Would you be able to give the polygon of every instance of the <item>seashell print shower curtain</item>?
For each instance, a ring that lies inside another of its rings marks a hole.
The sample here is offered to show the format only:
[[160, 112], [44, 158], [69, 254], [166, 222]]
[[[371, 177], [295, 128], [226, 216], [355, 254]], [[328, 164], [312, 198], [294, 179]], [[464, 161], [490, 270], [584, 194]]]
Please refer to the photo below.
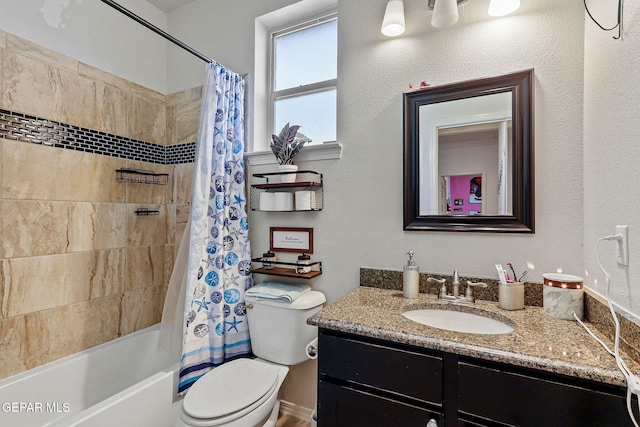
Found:
[[183, 393], [201, 376], [226, 361], [251, 355], [251, 347], [244, 303], [244, 293], [252, 284], [250, 250], [246, 204], [243, 152], [244, 148], [244, 81], [242, 77], [216, 63], [207, 64], [207, 77], [203, 93], [202, 107], [196, 152], [189, 235], [190, 240], [187, 268], [181, 365], [178, 393]]

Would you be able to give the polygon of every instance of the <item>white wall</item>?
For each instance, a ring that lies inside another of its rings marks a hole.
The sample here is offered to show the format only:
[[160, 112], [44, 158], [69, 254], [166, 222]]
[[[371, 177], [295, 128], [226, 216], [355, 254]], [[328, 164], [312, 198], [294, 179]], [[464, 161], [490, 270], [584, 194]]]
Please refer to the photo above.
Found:
[[[159, 36], [121, 14], [111, 7], [97, 0], [0, 0], [0, 29], [98, 68], [162, 93], [167, 93], [167, 56], [166, 41]], [[158, 27], [166, 30], [166, 14], [145, 1], [139, 0], [118, 0], [119, 3]]]
[[[635, 2], [626, 2], [624, 9], [624, 31], [622, 40], [615, 40], [611, 37], [618, 32], [602, 32], [587, 16], [585, 25], [584, 180], [584, 256], [586, 269], [589, 273], [588, 287], [605, 294], [605, 277], [598, 267], [595, 248], [596, 242], [600, 237], [614, 234], [616, 225], [630, 225], [630, 267], [619, 267], [615, 261], [615, 242], [604, 242], [600, 245], [602, 262], [612, 277], [611, 293], [615, 302], [636, 315], [640, 314], [640, 194], [638, 166], [640, 166], [640, 123], [638, 116], [640, 101], [640, 87], [638, 81], [640, 66], [640, 54], [637, 47], [640, 42], [640, 5]], [[601, 20], [605, 27], [615, 25], [617, 1], [609, 0], [604, 2], [589, 2], [592, 13]]]
[[[494, 264], [512, 262], [517, 268], [524, 269], [528, 263], [535, 267], [528, 276], [530, 280], [542, 281], [542, 273], [560, 270], [578, 275], [584, 272], [582, 250], [582, 136], [583, 102], [582, 92], [584, 12], [580, 1], [562, 2], [552, 1], [524, 2], [517, 14], [503, 19], [490, 19], [486, 14], [489, 0], [464, 3], [458, 25], [442, 31], [429, 26], [430, 14], [420, 0], [406, 0], [407, 31], [401, 38], [389, 39], [379, 34], [386, 1], [339, 1], [338, 141], [345, 145], [341, 160], [312, 162], [300, 166], [317, 170], [325, 174], [325, 209], [319, 213], [297, 214], [250, 213], [253, 251], [258, 254], [268, 248], [268, 226], [306, 226], [315, 228], [316, 259], [323, 261], [323, 275], [313, 281], [313, 286], [325, 293], [332, 302], [358, 286], [360, 266], [401, 269], [408, 250], [414, 250], [421, 271], [450, 273], [456, 268], [463, 274], [495, 278]], [[411, 82], [446, 83], [502, 74], [535, 67], [536, 136], [536, 234], [530, 235], [435, 232], [406, 232], [402, 230], [402, 94]], [[267, 170], [263, 167], [250, 172]]]
[[[560, 2], [549, 0], [523, 3], [517, 14], [501, 19], [491, 19], [485, 14], [489, 1], [466, 2], [462, 8], [460, 20], [456, 26], [442, 31], [429, 26], [430, 13], [420, 1], [406, 1], [407, 31], [401, 38], [387, 39], [379, 31], [386, 1], [375, 2], [345, 1], [339, 3], [338, 141], [344, 144], [343, 159], [311, 166], [325, 173], [325, 210], [311, 220], [289, 216], [272, 220], [253, 214], [254, 235], [264, 232], [269, 223], [302, 225], [311, 222], [316, 229], [318, 248], [317, 258], [323, 261], [324, 274], [313, 283], [334, 301], [357, 286], [360, 266], [401, 269], [409, 249], [414, 250], [421, 271], [450, 273], [456, 268], [463, 274], [495, 278], [494, 264], [510, 262], [522, 270], [530, 262], [536, 267], [528, 276], [530, 280], [541, 281], [542, 272], [554, 272], [560, 268], [569, 273], [581, 274], [583, 270], [582, 246], [582, 141], [583, 10], [580, 1]], [[445, 83], [502, 74], [535, 67], [536, 234], [530, 235], [436, 232], [406, 232], [402, 229], [402, 94], [411, 82]]]
[[[563, 269], [566, 273], [583, 274], [583, 207], [582, 166], [584, 12], [580, 0], [523, 2], [518, 14], [501, 19], [490, 19], [486, 14], [489, 0], [468, 2], [462, 7], [460, 21], [452, 28], [441, 30], [429, 27], [430, 14], [421, 0], [405, 0], [407, 32], [399, 38], [389, 39], [379, 33], [386, 0], [339, 1], [338, 141], [344, 145], [342, 159], [312, 162], [299, 166], [324, 173], [324, 209], [317, 213], [278, 213], [252, 212], [250, 216], [252, 247], [256, 255], [268, 248], [269, 226], [314, 227], [315, 259], [323, 261], [323, 275], [311, 281], [313, 287], [324, 292], [330, 301], [336, 301], [359, 285], [359, 268], [363, 266], [400, 270], [405, 262], [407, 250], [414, 250], [421, 271], [450, 274], [455, 268], [463, 275], [496, 277], [493, 264], [511, 262], [521, 270], [530, 262], [536, 268], [527, 276], [530, 280], [542, 282], [542, 273]], [[406, 232], [402, 230], [403, 185], [402, 180], [402, 95], [410, 82], [415, 85], [424, 80], [434, 85], [508, 73], [529, 68], [535, 68], [535, 119], [536, 233], [531, 235], [437, 232]], [[313, 388], [312, 380], [299, 376], [286, 387]], [[250, 172], [269, 170], [262, 166]]]

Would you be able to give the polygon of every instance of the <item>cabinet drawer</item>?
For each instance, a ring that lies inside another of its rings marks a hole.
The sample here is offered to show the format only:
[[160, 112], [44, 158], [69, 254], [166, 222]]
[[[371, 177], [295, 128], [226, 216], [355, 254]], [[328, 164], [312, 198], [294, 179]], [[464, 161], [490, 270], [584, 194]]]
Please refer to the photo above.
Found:
[[513, 372], [465, 363], [459, 363], [459, 411], [471, 415], [498, 422], [521, 427], [544, 425], [546, 427], [592, 426], [633, 426], [627, 413], [625, 398], [621, 395], [615, 395], [597, 388], [595, 384], [593, 388], [586, 384], [577, 385], [564, 383], [562, 378], [537, 378], [518, 372]]
[[391, 399], [378, 396], [359, 390], [353, 389], [347, 386], [339, 385], [320, 380], [318, 388], [318, 425], [324, 427], [353, 427], [357, 426], [376, 427], [425, 427], [431, 418], [440, 426], [444, 425], [442, 414]]
[[365, 385], [378, 389], [407, 396], [441, 406], [443, 397], [443, 363], [442, 358], [428, 355], [404, 349], [398, 349], [368, 342], [324, 334], [320, 334], [319, 341], [319, 374]]

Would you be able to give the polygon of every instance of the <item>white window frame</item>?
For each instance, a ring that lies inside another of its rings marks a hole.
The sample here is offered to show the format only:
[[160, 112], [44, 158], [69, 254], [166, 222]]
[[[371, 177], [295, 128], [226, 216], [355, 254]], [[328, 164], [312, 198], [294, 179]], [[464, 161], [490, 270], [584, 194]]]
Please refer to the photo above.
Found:
[[[296, 25], [326, 16], [338, 15], [338, 0], [298, 0], [292, 4], [257, 17], [255, 21], [255, 46], [254, 71], [249, 80], [253, 82], [253, 91], [249, 90], [247, 94], [248, 100], [247, 109], [250, 119], [246, 124], [245, 135], [247, 141], [245, 159], [249, 166], [270, 165], [277, 164], [277, 160], [269, 148], [269, 140], [274, 126], [273, 119], [270, 115], [271, 107], [271, 42], [270, 33], [292, 28]], [[336, 141], [309, 145], [304, 148], [296, 158], [296, 163], [301, 162], [320, 160], [337, 160], [341, 158], [343, 145]], [[335, 137], [339, 139], [339, 128]], [[337, 120], [339, 123], [339, 113], [337, 110]], [[339, 105], [339, 96], [337, 103]]]
[[[337, 78], [327, 80], [275, 91], [275, 58], [276, 52], [275, 45], [275, 41], [277, 37], [289, 34], [334, 20], [338, 19], [338, 12], [330, 12], [310, 19], [307, 17], [292, 25], [271, 30], [270, 32], [269, 73], [269, 110], [268, 114], [269, 126], [272, 134], [277, 134], [280, 130], [275, 128], [275, 103], [278, 100], [326, 91], [335, 89], [337, 93]], [[319, 141], [319, 143], [330, 142], [328, 141]]]

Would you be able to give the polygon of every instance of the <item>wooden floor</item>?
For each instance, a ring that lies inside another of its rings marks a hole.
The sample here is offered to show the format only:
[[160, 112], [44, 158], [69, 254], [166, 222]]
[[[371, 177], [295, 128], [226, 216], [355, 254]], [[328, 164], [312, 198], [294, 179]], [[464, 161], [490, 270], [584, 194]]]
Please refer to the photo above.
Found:
[[281, 415], [278, 420], [276, 427], [311, 427], [311, 421], [305, 421], [290, 415]]

